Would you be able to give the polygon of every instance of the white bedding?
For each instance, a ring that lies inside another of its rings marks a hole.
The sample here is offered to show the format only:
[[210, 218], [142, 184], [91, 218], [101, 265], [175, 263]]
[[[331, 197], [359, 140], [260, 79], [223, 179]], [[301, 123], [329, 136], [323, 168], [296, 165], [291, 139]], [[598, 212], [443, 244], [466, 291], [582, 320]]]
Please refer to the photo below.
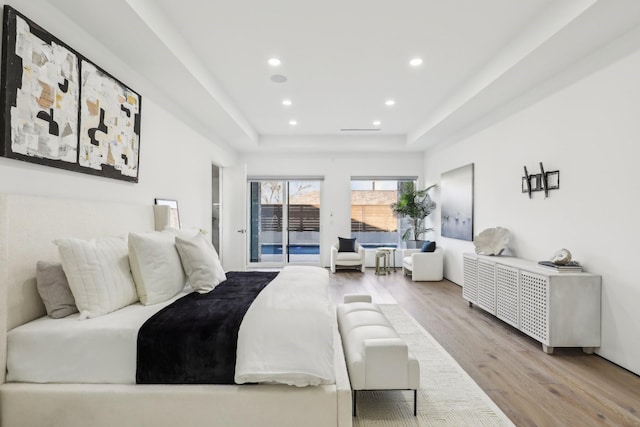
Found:
[[[334, 345], [335, 313], [330, 303], [328, 293], [328, 271], [318, 267], [291, 266], [285, 268], [258, 296], [246, 314], [239, 330], [235, 380], [239, 384], [250, 382], [274, 382], [300, 386], [335, 383], [334, 358]], [[15, 328], [8, 333], [7, 378], [8, 382], [136, 384], [137, 331], [147, 319], [164, 307], [193, 290], [188, 285], [183, 291], [167, 302], [146, 306], [137, 303], [108, 314], [79, 322], [77, 313], [62, 319], [53, 319], [45, 316]]]
[[136, 359], [138, 330], [147, 319], [170, 303], [192, 291], [188, 286], [178, 294], [166, 302], [147, 306], [137, 303], [96, 318], [78, 321], [79, 312], [61, 319], [55, 319], [45, 316], [20, 326], [8, 332], [7, 382], [64, 383], [89, 383], [136, 384]]
[[239, 331], [238, 339], [235, 382], [239, 384], [255, 382], [275, 382], [298, 386], [329, 384], [335, 383], [334, 359], [333, 348], [335, 313], [329, 301], [328, 288], [328, 272], [324, 269], [316, 267], [288, 266], [260, 293], [245, 315]]

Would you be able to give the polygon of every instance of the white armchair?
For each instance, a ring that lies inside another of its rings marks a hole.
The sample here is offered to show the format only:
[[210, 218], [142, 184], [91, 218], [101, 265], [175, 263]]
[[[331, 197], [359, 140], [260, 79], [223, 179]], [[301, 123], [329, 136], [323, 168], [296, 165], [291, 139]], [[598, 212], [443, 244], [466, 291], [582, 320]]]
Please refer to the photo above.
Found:
[[365, 273], [365, 249], [356, 242], [355, 245], [355, 252], [339, 252], [339, 242], [335, 242], [331, 248], [331, 272], [335, 273], [337, 267], [354, 267], [359, 268], [361, 272]]
[[403, 251], [403, 256], [402, 261], [404, 275], [410, 274], [413, 281], [439, 281], [443, 279], [443, 251], [441, 247], [436, 247], [435, 252], [420, 252], [420, 249], [407, 249]]

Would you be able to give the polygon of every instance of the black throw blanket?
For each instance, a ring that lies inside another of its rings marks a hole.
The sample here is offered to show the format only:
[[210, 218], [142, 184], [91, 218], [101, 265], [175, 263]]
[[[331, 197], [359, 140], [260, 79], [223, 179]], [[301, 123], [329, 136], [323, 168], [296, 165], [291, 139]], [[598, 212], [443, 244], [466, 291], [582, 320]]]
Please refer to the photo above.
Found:
[[161, 310], [145, 322], [138, 332], [136, 383], [141, 384], [233, 384], [234, 380], [238, 331], [243, 318], [249, 307], [263, 288], [277, 276], [278, 272], [228, 272], [226, 280], [207, 294], [192, 293], [183, 297]]

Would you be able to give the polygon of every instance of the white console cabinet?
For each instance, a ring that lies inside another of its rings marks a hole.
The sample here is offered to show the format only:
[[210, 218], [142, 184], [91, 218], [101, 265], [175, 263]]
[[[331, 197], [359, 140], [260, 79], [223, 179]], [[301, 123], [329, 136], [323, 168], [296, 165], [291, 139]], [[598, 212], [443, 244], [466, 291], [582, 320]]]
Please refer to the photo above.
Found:
[[601, 276], [581, 272], [577, 273], [557, 272], [540, 266], [535, 262], [513, 257], [499, 256], [485, 256], [467, 252], [463, 257], [463, 298], [467, 300], [470, 306], [475, 305], [494, 315], [542, 343], [543, 352], [552, 353], [555, 347], [582, 347], [584, 352], [592, 353], [595, 347], [600, 347], [601, 309]]

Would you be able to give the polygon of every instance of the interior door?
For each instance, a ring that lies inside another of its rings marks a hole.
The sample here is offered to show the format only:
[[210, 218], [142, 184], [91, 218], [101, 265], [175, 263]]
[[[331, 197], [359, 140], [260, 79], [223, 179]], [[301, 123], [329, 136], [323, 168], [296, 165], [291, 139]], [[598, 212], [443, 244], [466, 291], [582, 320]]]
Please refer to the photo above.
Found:
[[247, 263], [246, 259], [247, 251], [247, 180], [246, 163], [223, 168], [221, 177], [222, 183], [222, 234], [221, 238], [222, 242], [221, 260], [225, 271], [245, 271]]
[[221, 253], [220, 237], [221, 229], [221, 187], [221, 178], [220, 174], [221, 168], [218, 166], [212, 164], [212, 231], [211, 240], [215, 248]]

